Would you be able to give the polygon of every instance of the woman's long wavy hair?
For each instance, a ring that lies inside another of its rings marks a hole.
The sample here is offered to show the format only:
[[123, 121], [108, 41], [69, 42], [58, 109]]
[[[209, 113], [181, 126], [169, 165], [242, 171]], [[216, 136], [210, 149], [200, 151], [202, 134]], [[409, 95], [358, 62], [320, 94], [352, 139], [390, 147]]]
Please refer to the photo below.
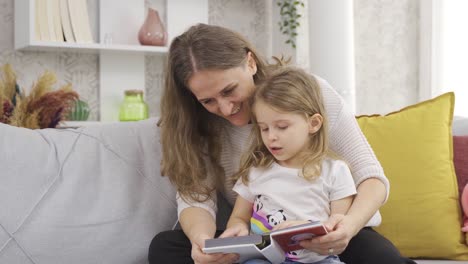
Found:
[[[271, 72], [256, 89], [251, 100], [251, 109], [255, 109], [255, 102], [261, 101], [279, 112], [292, 113], [303, 115], [305, 119], [316, 114], [322, 115], [323, 119], [322, 127], [316, 132], [309, 136], [309, 145], [306, 151], [301, 154], [303, 164], [301, 176], [308, 180], [313, 180], [320, 176], [321, 172], [321, 165], [324, 158], [329, 154], [328, 147], [328, 124], [321, 90], [317, 82], [313, 76], [298, 68], [290, 66], [283, 66]], [[248, 184], [248, 174], [251, 167], [268, 167], [276, 160], [262, 141], [260, 127], [257, 125], [256, 114], [253, 110], [253, 118], [254, 128], [251, 135], [251, 141], [248, 149], [242, 157], [239, 172], [232, 177], [232, 181], [237, 181], [240, 177], [244, 184]]]
[[[203, 24], [198, 24], [190, 28], [172, 41], [166, 63], [165, 82], [161, 102], [161, 117], [158, 123], [161, 130], [162, 157], [161, 171], [162, 175], [166, 175], [176, 187], [182, 198], [202, 202], [210, 198], [212, 191], [223, 183], [225, 173], [219, 163], [219, 157], [221, 149], [220, 138], [222, 131], [222, 124], [227, 121], [207, 111], [198, 101], [188, 88], [188, 81], [195, 72], [203, 70], [225, 70], [245, 65], [248, 52], [251, 53], [257, 65], [257, 71], [253, 78], [255, 83], [265, 78], [268, 65], [258, 54], [250, 43], [239, 34], [223, 27]], [[215, 179], [207, 179], [208, 175], [215, 175]]]

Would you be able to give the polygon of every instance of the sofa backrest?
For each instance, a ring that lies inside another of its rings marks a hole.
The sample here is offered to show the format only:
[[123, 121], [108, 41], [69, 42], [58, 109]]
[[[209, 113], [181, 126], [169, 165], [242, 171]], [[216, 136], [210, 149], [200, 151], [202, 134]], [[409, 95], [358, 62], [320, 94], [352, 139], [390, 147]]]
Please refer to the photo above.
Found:
[[453, 122], [453, 135], [461, 136], [462, 135], [468, 135], [468, 117], [463, 117], [455, 116]]
[[54, 129], [32, 130], [0, 124], [0, 263], [123, 263], [147, 263], [148, 247], [153, 236], [161, 231], [171, 229], [176, 221], [175, 192], [168, 179], [160, 176], [161, 149], [159, 145], [159, 130], [156, 125], [156, 118], [139, 122], [106, 124], [75, 129]]

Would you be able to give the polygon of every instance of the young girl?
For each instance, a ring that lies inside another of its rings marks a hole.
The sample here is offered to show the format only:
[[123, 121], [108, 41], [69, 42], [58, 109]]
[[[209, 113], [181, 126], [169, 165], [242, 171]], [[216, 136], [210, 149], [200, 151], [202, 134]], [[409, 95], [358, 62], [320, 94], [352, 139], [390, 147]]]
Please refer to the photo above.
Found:
[[[320, 88], [312, 76], [297, 68], [285, 66], [275, 70], [257, 87], [253, 97], [252, 111], [254, 128], [252, 141], [248, 150], [242, 157], [240, 171], [233, 178], [237, 181], [233, 189], [238, 195], [232, 214], [228, 222], [227, 229], [221, 237], [241, 235], [249, 232], [260, 233], [306, 223], [310, 220], [326, 221], [331, 214], [346, 214], [356, 191], [352, 176], [345, 162], [332, 158], [328, 149], [327, 120]], [[304, 249], [286, 253], [286, 263], [342, 263], [330, 247], [328, 255], [321, 255]], [[270, 263], [262, 260], [251, 260], [244, 263]]]

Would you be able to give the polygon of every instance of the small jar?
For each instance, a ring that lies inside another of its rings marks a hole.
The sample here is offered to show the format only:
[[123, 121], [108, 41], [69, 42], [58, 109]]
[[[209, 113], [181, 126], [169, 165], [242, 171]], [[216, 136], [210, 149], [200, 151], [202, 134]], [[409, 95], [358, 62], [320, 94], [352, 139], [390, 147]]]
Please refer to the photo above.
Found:
[[148, 106], [143, 98], [143, 90], [126, 90], [124, 100], [120, 107], [119, 120], [122, 121], [136, 121], [146, 119], [148, 118]]

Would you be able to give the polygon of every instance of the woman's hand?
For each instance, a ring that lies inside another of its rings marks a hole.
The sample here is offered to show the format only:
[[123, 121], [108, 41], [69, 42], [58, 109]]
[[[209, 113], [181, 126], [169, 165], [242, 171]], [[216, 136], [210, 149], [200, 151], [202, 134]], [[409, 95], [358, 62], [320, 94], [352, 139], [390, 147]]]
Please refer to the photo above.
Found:
[[347, 216], [340, 214], [335, 214], [330, 216], [328, 220], [323, 223], [327, 229], [329, 233], [323, 236], [317, 237], [310, 240], [305, 240], [300, 242], [301, 246], [311, 251], [316, 252], [322, 255], [337, 255], [342, 253], [346, 248], [348, 244], [351, 239], [358, 231], [356, 231], [357, 227]]
[[206, 239], [212, 238], [208, 236], [198, 236], [192, 243], [192, 247], [191, 256], [195, 264], [228, 264], [235, 263], [239, 258], [237, 254], [225, 254], [221, 253], [207, 254], [203, 253], [202, 249], [205, 243]]

